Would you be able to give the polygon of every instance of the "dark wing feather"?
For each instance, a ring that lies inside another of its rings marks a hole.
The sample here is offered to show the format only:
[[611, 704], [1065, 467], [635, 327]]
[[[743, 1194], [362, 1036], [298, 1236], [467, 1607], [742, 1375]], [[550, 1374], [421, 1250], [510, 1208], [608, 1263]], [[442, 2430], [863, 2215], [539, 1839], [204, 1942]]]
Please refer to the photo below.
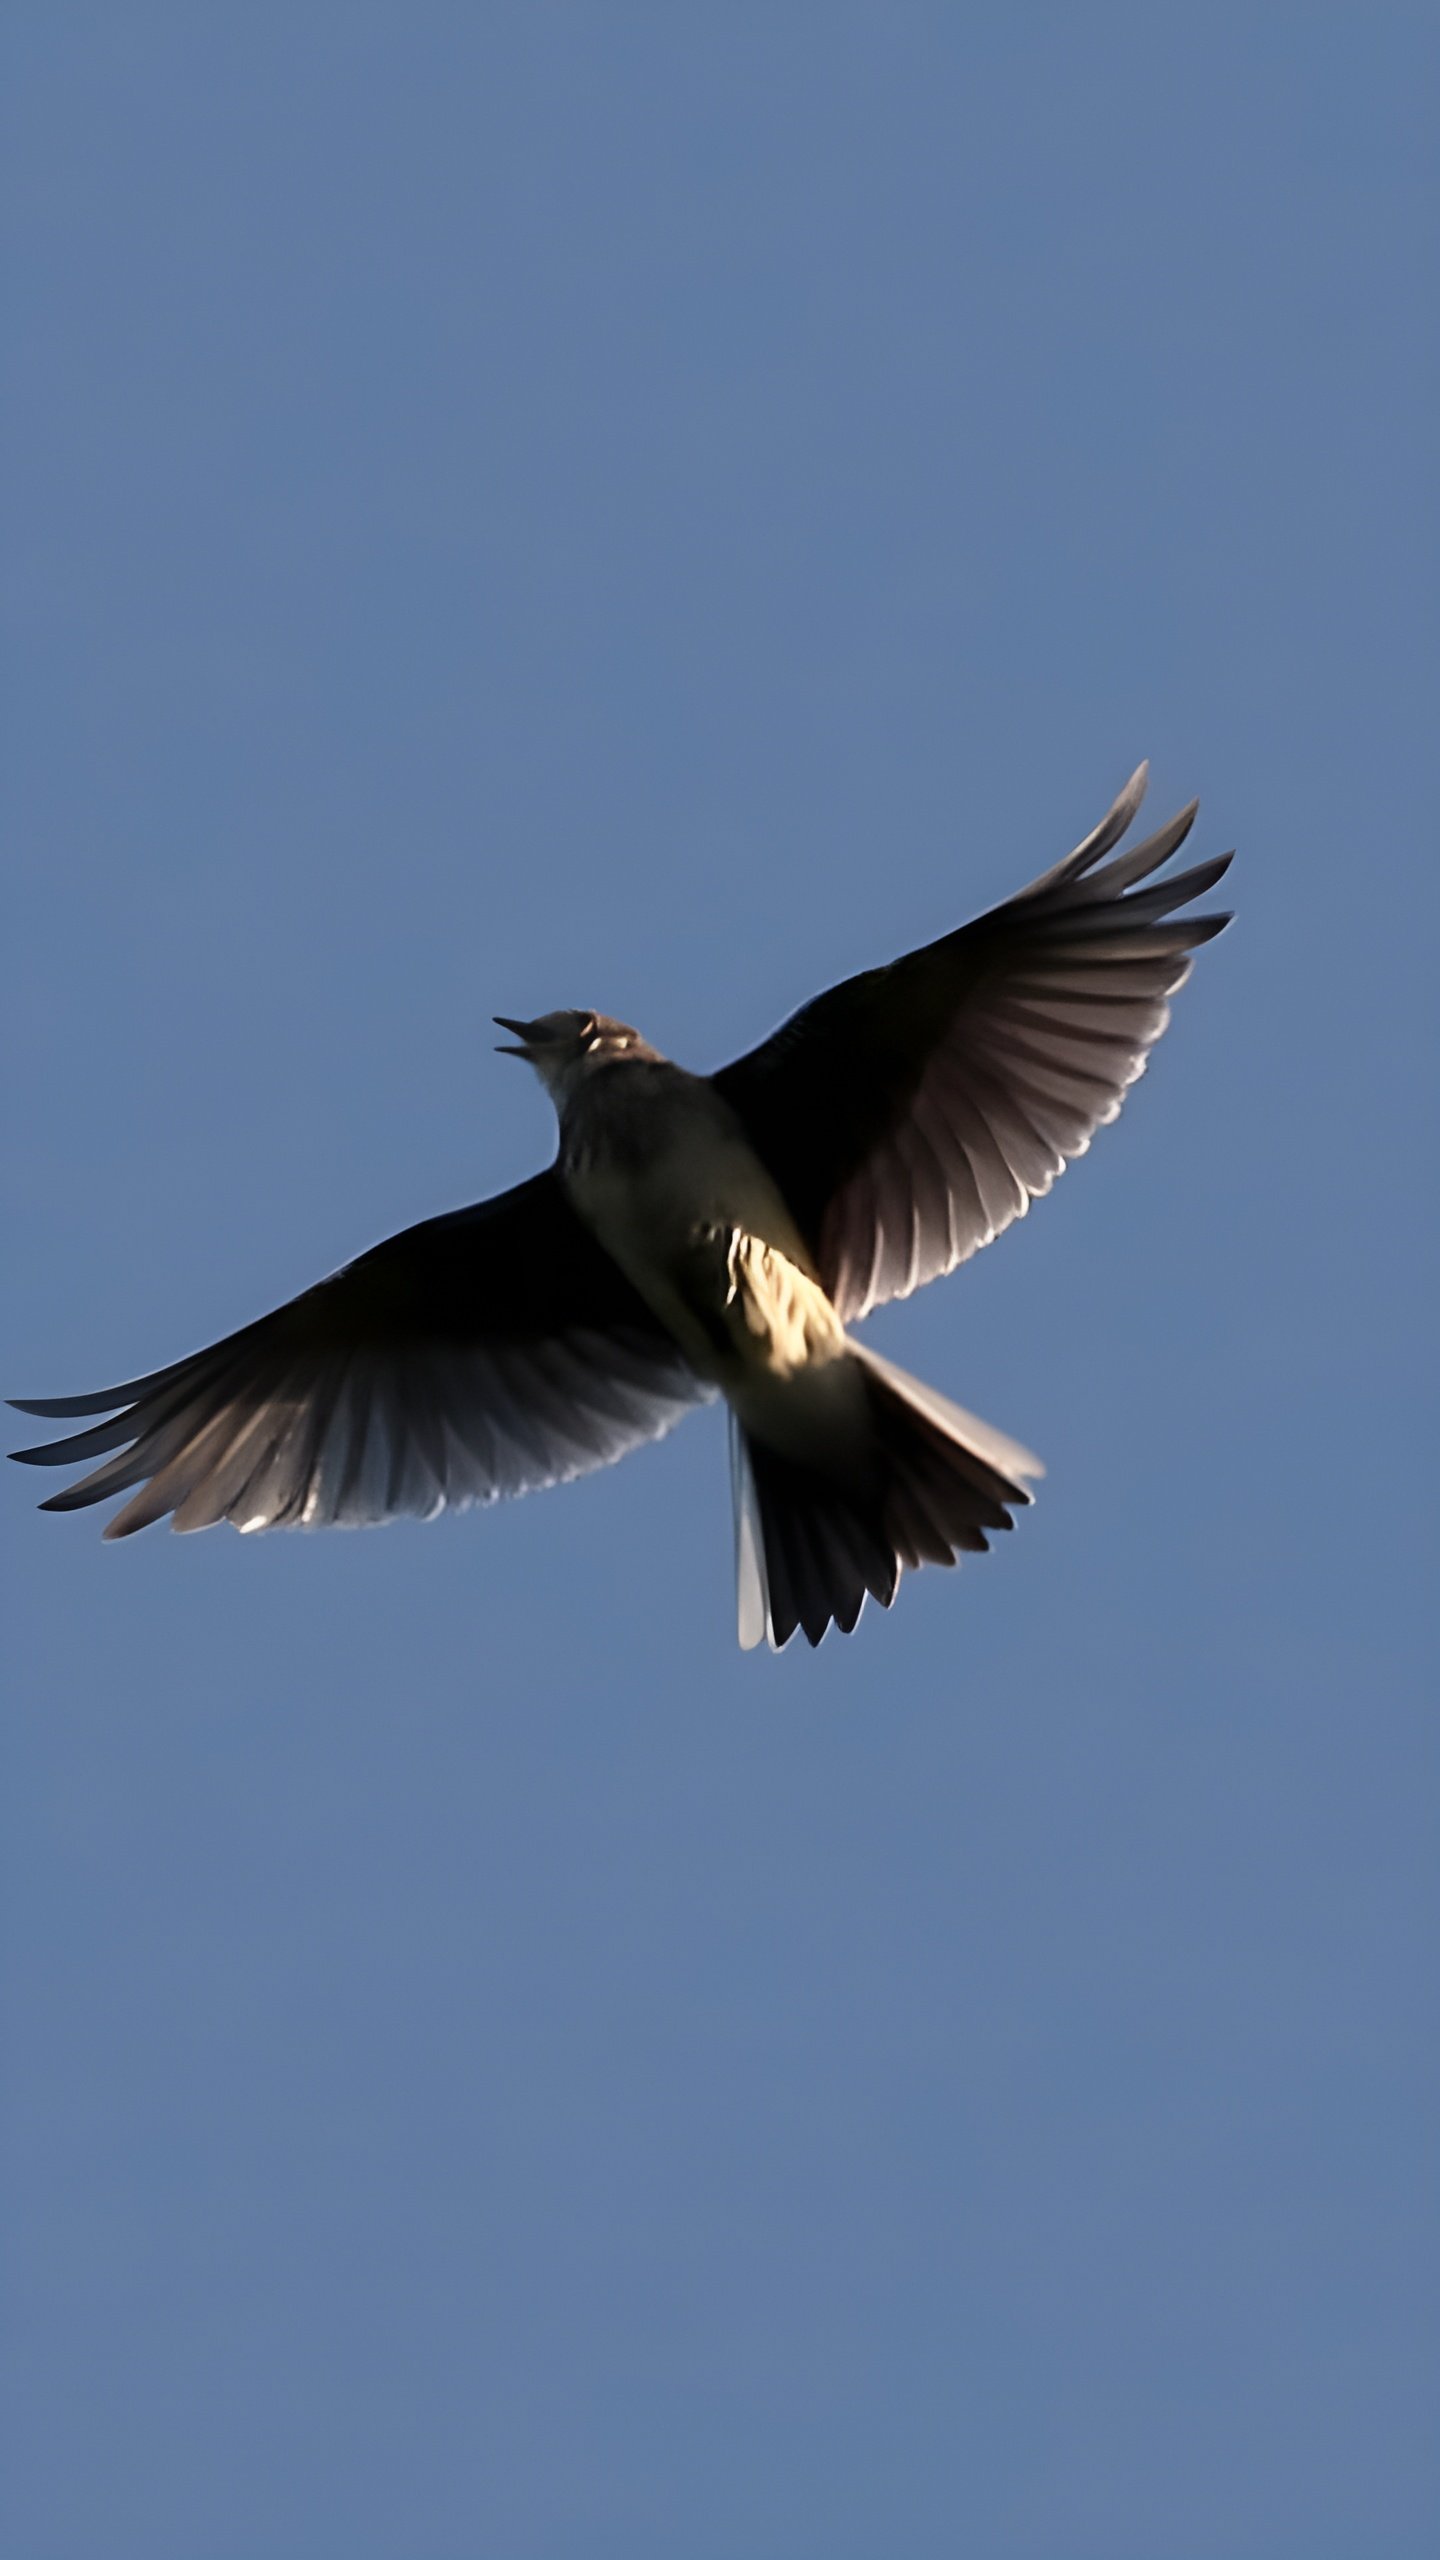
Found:
[[425, 1222], [383, 1243], [279, 1310], [188, 1359], [102, 1394], [27, 1402], [20, 1409], [50, 1416], [111, 1415], [60, 1442], [14, 1453], [30, 1464], [105, 1461], [42, 1508], [67, 1511], [140, 1486], [105, 1532], [119, 1537], [172, 1513], [180, 1531], [228, 1519], [243, 1529], [369, 1523], [514, 1495], [600, 1467], [666, 1430], [708, 1392], [614, 1264], [577, 1220], [552, 1172], [491, 1201]]
[[1168, 1021], [1168, 1000], [1189, 974], [1192, 951], [1222, 930], [1229, 916], [1176, 914], [1222, 878], [1229, 854], [1142, 888], [1187, 838], [1196, 803], [1144, 842], [1106, 863], [1139, 809], [1148, 769], [1142, 765], [1100, 825], [1071, 855], [1002, 906], [918, 951], [831, 989], [715, 1078], [786, 1197], [840, 1313], [851, 1320], [955, 1267], [1024, 1213], [1119, 1108]]

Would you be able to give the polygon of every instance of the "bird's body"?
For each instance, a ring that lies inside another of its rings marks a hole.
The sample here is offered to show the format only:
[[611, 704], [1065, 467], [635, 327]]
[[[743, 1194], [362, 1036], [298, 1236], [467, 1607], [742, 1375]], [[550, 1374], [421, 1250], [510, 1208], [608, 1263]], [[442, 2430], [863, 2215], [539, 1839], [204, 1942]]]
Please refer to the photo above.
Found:
[[696, 1241], [710, 1228], [739, 1229], [777, 1250], [813, 1278], [809, 1254], [772, 1176], [765, 1169], [735, 1112], [710, 1081], [659, 1058], [606, 1060], [602, 1053], [583, 1063], [561, 1113], [558, 1172], [571, 1205], [706, 1376], [722, 1309], [707, 1303], [703, 1265], [696, 1269]]
[[838, 1377], [817, 1393], [819, 1372], [834, 1370], [846, 1350], [843, 1327], [821, 1285], [794, 1219], [734, 1111], [711, 1082], [656, 1056], [607, 1058], [601, 1050], [582, 1060], [562, 1108], [558, 1171], [574, 1210], [677, 1342], [697, 1375], [719, 1389], [743, 1419], [761, 1428], [766, 1420], [782, 1444], [796, 1437], [785, 1411], [803, 1374], [808, 1405], [838, 1404]]
[[889, 1605], [905, 1566], [951, 1562], [1009, 1525], [1040, 1465], [1021, 1447], [866, 1349], [850, 1328], [872, 1306], [953, 1267], [1023, 1213], [1118, 1108], [1163, 1027], [1193, 950], [1229, 919], [1175, 914], [1222, 875], [1228, 855], [1140, 891], [1188, 833], [1193, 807], [1146, 843], [1102, 866], [1139, 806], [1144, 767], [1078, 851], [987, 917], [816, 999], [757, 1050], [711, 1078], [670, 1063], [624, 1023], [577, 1011], [506, 1023], [555, 1101], [561, 1137], [555, 1168], [510, 1193], [395, 1236], [268, 1318], [170, 1368], [98, 1395], [31, 1403], [31, 1412], [113, 1417], [20, 1457], [35, 1463], [106, 1460], [45, 1508], [74, 1508], [140, 1485], [106, 1535], [123, 1535], [171, 1512], [182, 1530], [229, 1518], [243, 1529], [367, 1522], [520, 1492], [607, 1463], [718, 1391], [731, 1410], [742, 1643], [853, 1628], [867, 1593]]

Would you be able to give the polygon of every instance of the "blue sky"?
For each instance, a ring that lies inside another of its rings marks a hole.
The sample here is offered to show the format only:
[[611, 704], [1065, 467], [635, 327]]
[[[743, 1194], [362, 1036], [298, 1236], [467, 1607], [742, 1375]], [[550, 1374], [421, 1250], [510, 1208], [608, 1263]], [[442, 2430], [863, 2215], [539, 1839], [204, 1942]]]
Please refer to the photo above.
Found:
[[736, 1652], [722, 1430], [711, 1413], [619, 1470], [507, 1510], [365, 1536], [98, 1540], [93, 1519], [37, 1519], [34, 1477], [11, 1470], [5, 1805], [7, 2547], [40, 2560], [874, 2560], [1417, 2560], [1437, 2529], [1433, 1687], [1433, 699], [1433, 14], [1423, 9], [517, 8], [47, 6], [9, 11], [9, 1091], [7, 1382], [19, 1394], [81, 1389], [211, 1340], [404, 1222], [506, 1185], [552, 1147], [539, 1089], [490, 1052], [490, 1013], [595, 1003], [700, 1067], [748, 1045], [810, 991], [957, 922], [1065, 852], [1146, 753], [1157, 818], [1200, 791], [1199, 852], [1237, 844], [1237, 927], [1207, 954], [1121, 1124], [992, 1254], [873, 1325], [877, 1344], [1043, 1452], [1044, 1497], [1003, 1550], [809, 1655]]

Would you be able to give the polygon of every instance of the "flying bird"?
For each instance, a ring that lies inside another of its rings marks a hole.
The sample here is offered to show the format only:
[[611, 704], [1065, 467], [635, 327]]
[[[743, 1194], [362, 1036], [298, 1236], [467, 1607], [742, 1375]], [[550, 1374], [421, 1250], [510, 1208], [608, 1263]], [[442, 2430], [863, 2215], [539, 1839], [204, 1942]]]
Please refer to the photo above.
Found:
[[222, 1342], [130, 1383], [86, 1396], [16, 1402], [32, 1415], [110, 1418], [16, 1456], [33, 1465], [104, 1461], [41, 1507], [65, 1512], [138, 1487], [104, 1532], [121, 1538], [168, 1515], [182, 1532], [229, 1520], [243, 1531], [372, 1523], [517, 1495], [609, 1464], [719, 1393], [729, 1408], [741, 1645], [853, 1630], [868, 1594], [888, 1608], [905, 1570], [987, 1548], [1044, 1470], [1024, 1448], [863, 1346], [850, 1329], [872, 1309], [950, 1271], [1013, 1224], [1117, 1113], [1168, 1021], [1168, 1001], [1228, 915], [1180, 913], [1221, 880], [1229, 854], [1152, 882], [1189, 834], [1197, 804], [1113, 860], [1145, 793], [1144, 765], [1077, 850], [999, 907], [899, 960], [849, 979], [807, 1004], [760, 1046], [712, 1076], [689, 1074], [616, 1019], [579, 1009], [498, 1022], [545, 1085], [559, 1118], [553, 1166], [498, 1197], [412, 1226]]

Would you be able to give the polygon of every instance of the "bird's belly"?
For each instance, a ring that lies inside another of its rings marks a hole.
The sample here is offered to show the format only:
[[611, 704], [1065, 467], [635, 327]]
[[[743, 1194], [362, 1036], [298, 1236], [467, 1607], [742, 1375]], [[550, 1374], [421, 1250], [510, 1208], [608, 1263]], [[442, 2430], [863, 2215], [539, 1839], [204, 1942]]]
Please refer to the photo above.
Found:
[[806, 1249], [777, 1188], [748, 1145], [730, 1134], [690, 1131], [679, 1144], [656, 1149], [639, 1162], [602, 1157], [567, 1168], [567, 1186], [574, 1206], [679, 1343], [696, 1370], [740, 1401], [747, 1384], [759, 1390], [843, 1349], [843, 1328], [825, 1292], [809, 1270]]

